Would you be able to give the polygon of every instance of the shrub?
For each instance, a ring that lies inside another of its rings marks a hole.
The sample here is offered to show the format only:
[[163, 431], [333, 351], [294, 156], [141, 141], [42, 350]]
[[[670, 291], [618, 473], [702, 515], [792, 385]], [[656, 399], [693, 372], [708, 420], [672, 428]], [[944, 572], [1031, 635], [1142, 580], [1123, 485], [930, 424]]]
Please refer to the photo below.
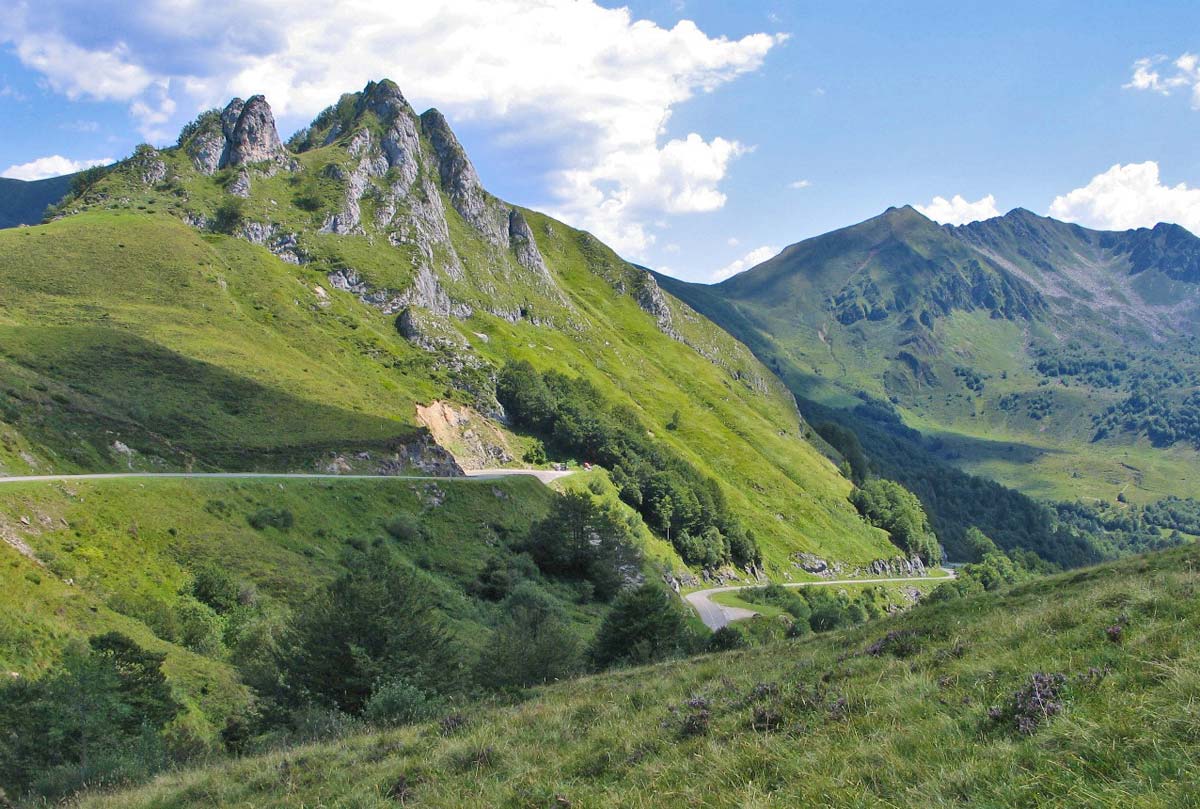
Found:
[[417, 515], [405, 512], [396, 515], [384, 525], [385, 531], [394, 538], [403, 542], [413, 542], [424, 541], [427, 536], [427, 531]]
[[541, 571], [547, 574], [586, 580], [594, 584], [596, 598], [606, 601], [613, 597], [624, 582], [623, 568], [637, 569], [640, 557], [633, 544], [627, 527], [619, 517], [587, 493], [569, 492], [555, 499], [549, 514], [532, 527], [525, 546]]
[[245, 204], [242, 198], [229, 196], [225, 199], [215, 211], [211, 226], [215, 232], [232, 235], [245, 219]]
[[191, 594], [199, 601], [208, 606], [218, 613], [227, 613], [240, 604], [240, 589], [238, 583], [223, 569], [215, 565], [205, 565], [193, 572], [193, 578], [190, 589]]
[[428, 719], [437, 714], [441, 707], [441, 701], [434, 695], [418, 687], [402, 676], [395, 676], [377, 684], [364, 708], [364, 718], [375, 725], [388, 726], [407, 724]]
[[1062, 712], [1065, 707], [1061, 695], [1067, 683], [1067, 677], [1061, 673], [1034, 673], [1023, 687], [1014, 692], [1003, 705], [990, 708], [987, 716], [993, 721], [1007, 726], [1024, 735], [1031, 735], [1046, 721]]
[[265, 530], [268, 526], [283, 531], [290, 529], [294, 524], [294, 516], [288, 509], [264, 507], [247, 516], [247, 523], [256, 530]]
[[744, 648], [749, 644], [740, 629], [731, 625], [727, 625], [716, 630], [709, 639], [707, 646], [709, 651], [716, 652]]
[[294, 705], [310, 701], [356, 715], [362, 712], [378, 682], [401, 673], [415, 686], [431, 693], [447, 693], [460, 686], [462, 656], [439, 614], [433, 610], [434, 597], [417, 572], [395, 556], [385, 543], [375, 543], [365, 552], [348, 550], [343, 562], [345, 572], [309, 599], [297, 615], [285, 641], [281, 643], [280, 666], [286, 698]]

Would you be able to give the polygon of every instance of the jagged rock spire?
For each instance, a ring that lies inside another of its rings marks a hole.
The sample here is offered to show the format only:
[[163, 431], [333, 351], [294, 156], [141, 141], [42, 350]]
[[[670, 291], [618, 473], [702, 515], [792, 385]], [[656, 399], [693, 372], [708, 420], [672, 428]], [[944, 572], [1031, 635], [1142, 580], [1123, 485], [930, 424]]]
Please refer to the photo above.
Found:
[[275, 120], [271, 109], [264, 96], [256, 95], [244, 102], [235, 98], [221, 115], [222, 127], [226, 142], [219, 167], [234, 166], [271, 160], [283, 157], [285, 152], [277, 131]]

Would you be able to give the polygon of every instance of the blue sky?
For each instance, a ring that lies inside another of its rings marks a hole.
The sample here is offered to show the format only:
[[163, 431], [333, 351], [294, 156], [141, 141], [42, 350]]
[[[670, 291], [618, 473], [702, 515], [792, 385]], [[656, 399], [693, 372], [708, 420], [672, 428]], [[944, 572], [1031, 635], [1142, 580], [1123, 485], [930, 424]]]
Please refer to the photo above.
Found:
[[721, 277], [800, 239], [862, 220], [894, 205], [912, 203], [942, 221], [961, 221], [1020, 206], [1099, 227], [1126, 228], [1168, 219], [1200, 231], [1200, 149], [1196, 148], [1200, 95], [1200, 5], [1193, 2], [823, 3], [665, 1], [595, 4], [562, 0], [467, 0], [439, 5], [399, 2], [388, 12], [365, 0], [333, 4], [296, 0], [284, 25], [271, 1], [197, 3], [60, 0], [16, 1], [0, 28], [0, 169], [18, 177], [69, 169], [80, 161], [123, 157], [141, 140], [167, 145], [184, 121], [231, 96], [264, 92], [276, 109], [284, 137], [329, 103], [373, 77], [394, 77], [418, 109], [433, 105], [445, 110], [489, 189], [512, 202], [547, 210], [606, 239], [629, 258], [696, 281]]

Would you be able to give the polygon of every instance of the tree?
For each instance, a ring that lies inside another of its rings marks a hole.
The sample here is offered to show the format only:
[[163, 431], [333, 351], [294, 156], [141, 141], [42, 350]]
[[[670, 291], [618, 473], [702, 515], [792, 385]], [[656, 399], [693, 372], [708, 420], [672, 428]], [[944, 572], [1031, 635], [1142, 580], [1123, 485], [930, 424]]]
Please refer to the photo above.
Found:
[[32, 681], [17, 679], [0, 687], [0, 787], [18, 795], [33, 789], [51, 799], [88, 784], [102, 784], [117, 773], [148, 772], [162, 764], [161, 730], [179, 711], [160, 668], [165, 655], [145, 651], [128, 637], [115, 632], [91, 638], [88, 644], [74, 642], [66, 648], [60, 668]]
[[531, 582], [522, 582], [502, 603], [503, 617], [482, 652], [477, 671], [477, 679], [482, 685], [492, 688], [525, 687], [571, 676], [579, 669], [580, 659], [579, 641], [571, 631], [562, 610]]
[[604, 668], [616, 665], [638, 665], [685, 654], [696, 648], [701, 641], [689, 627], [686, 609], [679, 598], [658, 583], [648, 582], [635, 589], [624, 591], [615, 599], [598, 632], [593, 645], [592, 658], [597, 667]]
[[1000, 553], [999, 549], [992, 540], [976, 527], [972, 526], [964, 533], [964, 545], [968, 554], [968, 561], [977, 562], [982, 561], [987, 554]]
[[364, 551], [350, 550], [344, 560], [345, 572], [307, 602], [295, 620], [280, 665], [287, 693], [294, 706], [310, 700], [354, 715], [361, 712], [379, 681], [400, 675], [418, 688], [439, 694], [455, 690], [461, 684], [461, 656], [443, 623], [432, 607], [433, 596], [410, 568], [401, 562], [384, 543], [375, 543]]
[[592, 581], [598, 598], [607, 601], [619, 590], [624, 580], [624, 569], [638, 566], [638, 553], [632, 544], [629, 532], [621, 519], [586, 492], [569, 492], [555, 499], [549, 514], [532, 527], [527, 542], [528, 551], [541, 570], [547, 574]]
[[501, 371], [497, 380], [497, 399], [518, 425], [526, 426], [538, 431], [549, 431], [553, 425], [557, 409], [555, 398], [542, 377], [527, 361], [508, 362]]
[[930, 527], [924, 510], [916, 496], [899, 484], [889, 480], [872, 479], [853, 491], [850, 499], [863, 517], [871, 524], [888, 532], [892, 542], [911, 556], [918, 556], [928, 565], [938, 564], [941, 555], [937, 540]]

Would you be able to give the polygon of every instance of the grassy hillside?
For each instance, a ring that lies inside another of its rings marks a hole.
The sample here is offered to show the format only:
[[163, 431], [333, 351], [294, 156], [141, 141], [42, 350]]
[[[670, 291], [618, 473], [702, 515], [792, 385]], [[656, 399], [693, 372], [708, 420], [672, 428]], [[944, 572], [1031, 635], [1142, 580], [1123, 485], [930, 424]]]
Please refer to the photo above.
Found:
[[[794, 571], [790, 555], [802, 550], [857, 563], [895, 554], [883, 534], [865, 524], [846, 500], [851, 485], [813, 445], [791, 395], [750, 352], [589, 235], [477, 191], [485, 214], [503, 216], [514, 236], [506, 249], [455, 196], [462, 188], [444, 175], [447, 149], [432, 114], [418, 117], [386, 82], [347, 97], [277, 161], [199, 172], [189, 149], [214, 126], [211, 115], [183, 135], [181, 148], [140, 151], [60, 208], [63, 217], [47, 225], [0, 234], [0, 473], [142, 469], [347, 470], [450, 469], [449, 456], [434, 446], [415, 409], [439, 400], [495, 417], [494, 374], [506, 361], [526, 359], [539, 368], [588, 378], [608, 404], [630, 408], [646, 431], [720, 485], [736, 516], [759, 537], [768, 570], [779, 577]], [[381, 174], [361, 175], [383, 157], [377, 143], [407, 124], [416, 161]], [[527, 437], [508, 437], [514, 452], [493, 462], [520, 464]], [[389, 184], [411, 169], [411, 191], [396, 197]], [[351, 210], [359, 224], [341, 227]], [[371, 104], [392, 104], [386, 116]], [[665, 429], [678, 410], [678, 429]]]
[[917, 608], [902, 617], [837, 634], [612, 674], [543, 689], [521, 706], [472, 711], [461, 729], [449, 721], [360, 736], [165, 777], [143, 789], [82, 801], [89, 807], [324, 806], [749, 806], [831, 805], [844, 806], [1195, 806], [1197, 667], [1199, 663], [1196, 548], [1187, 548], [1036, 581], [1002, 592]]
[[[456, 634], [471, 650], [485, 638], [498, 607], [468, 595], [469, 588], [489, 560], [512, 558], [511, 544], [524, 538], [531, 524], [547, 512], [553, 492], [532, 478], [517, 477], [494, 481], [314, 480], [137, 479], [5, 484], [0, 491], [0, 670], [34, 677], [56, 662], [66, 642], [111, 630], [122, 631], [152, 650], [168, 652], [165, 668], [174, 690], [209, 733], [249, 699], [224, 647], [189, 641], [184, 611], [195, 607], [189, 588], [203, 570], [217, 566], [251, 594], [264, 615], [286, 615], [340, 570], [340, 556], [350, 542], [392, 536], [387, 527], [402, 515], [413, 515], [423, 528], [419, 539], [391, 538], [399, 553], [419, 569]], [[589, 635], [603, 609], [598, 604], [581, 604], [571, 587], [552, 585], [549, 592], [565, 608], [582, 635]], [[255, 525], [256, 515], [289, 514], [290, 526]]]

